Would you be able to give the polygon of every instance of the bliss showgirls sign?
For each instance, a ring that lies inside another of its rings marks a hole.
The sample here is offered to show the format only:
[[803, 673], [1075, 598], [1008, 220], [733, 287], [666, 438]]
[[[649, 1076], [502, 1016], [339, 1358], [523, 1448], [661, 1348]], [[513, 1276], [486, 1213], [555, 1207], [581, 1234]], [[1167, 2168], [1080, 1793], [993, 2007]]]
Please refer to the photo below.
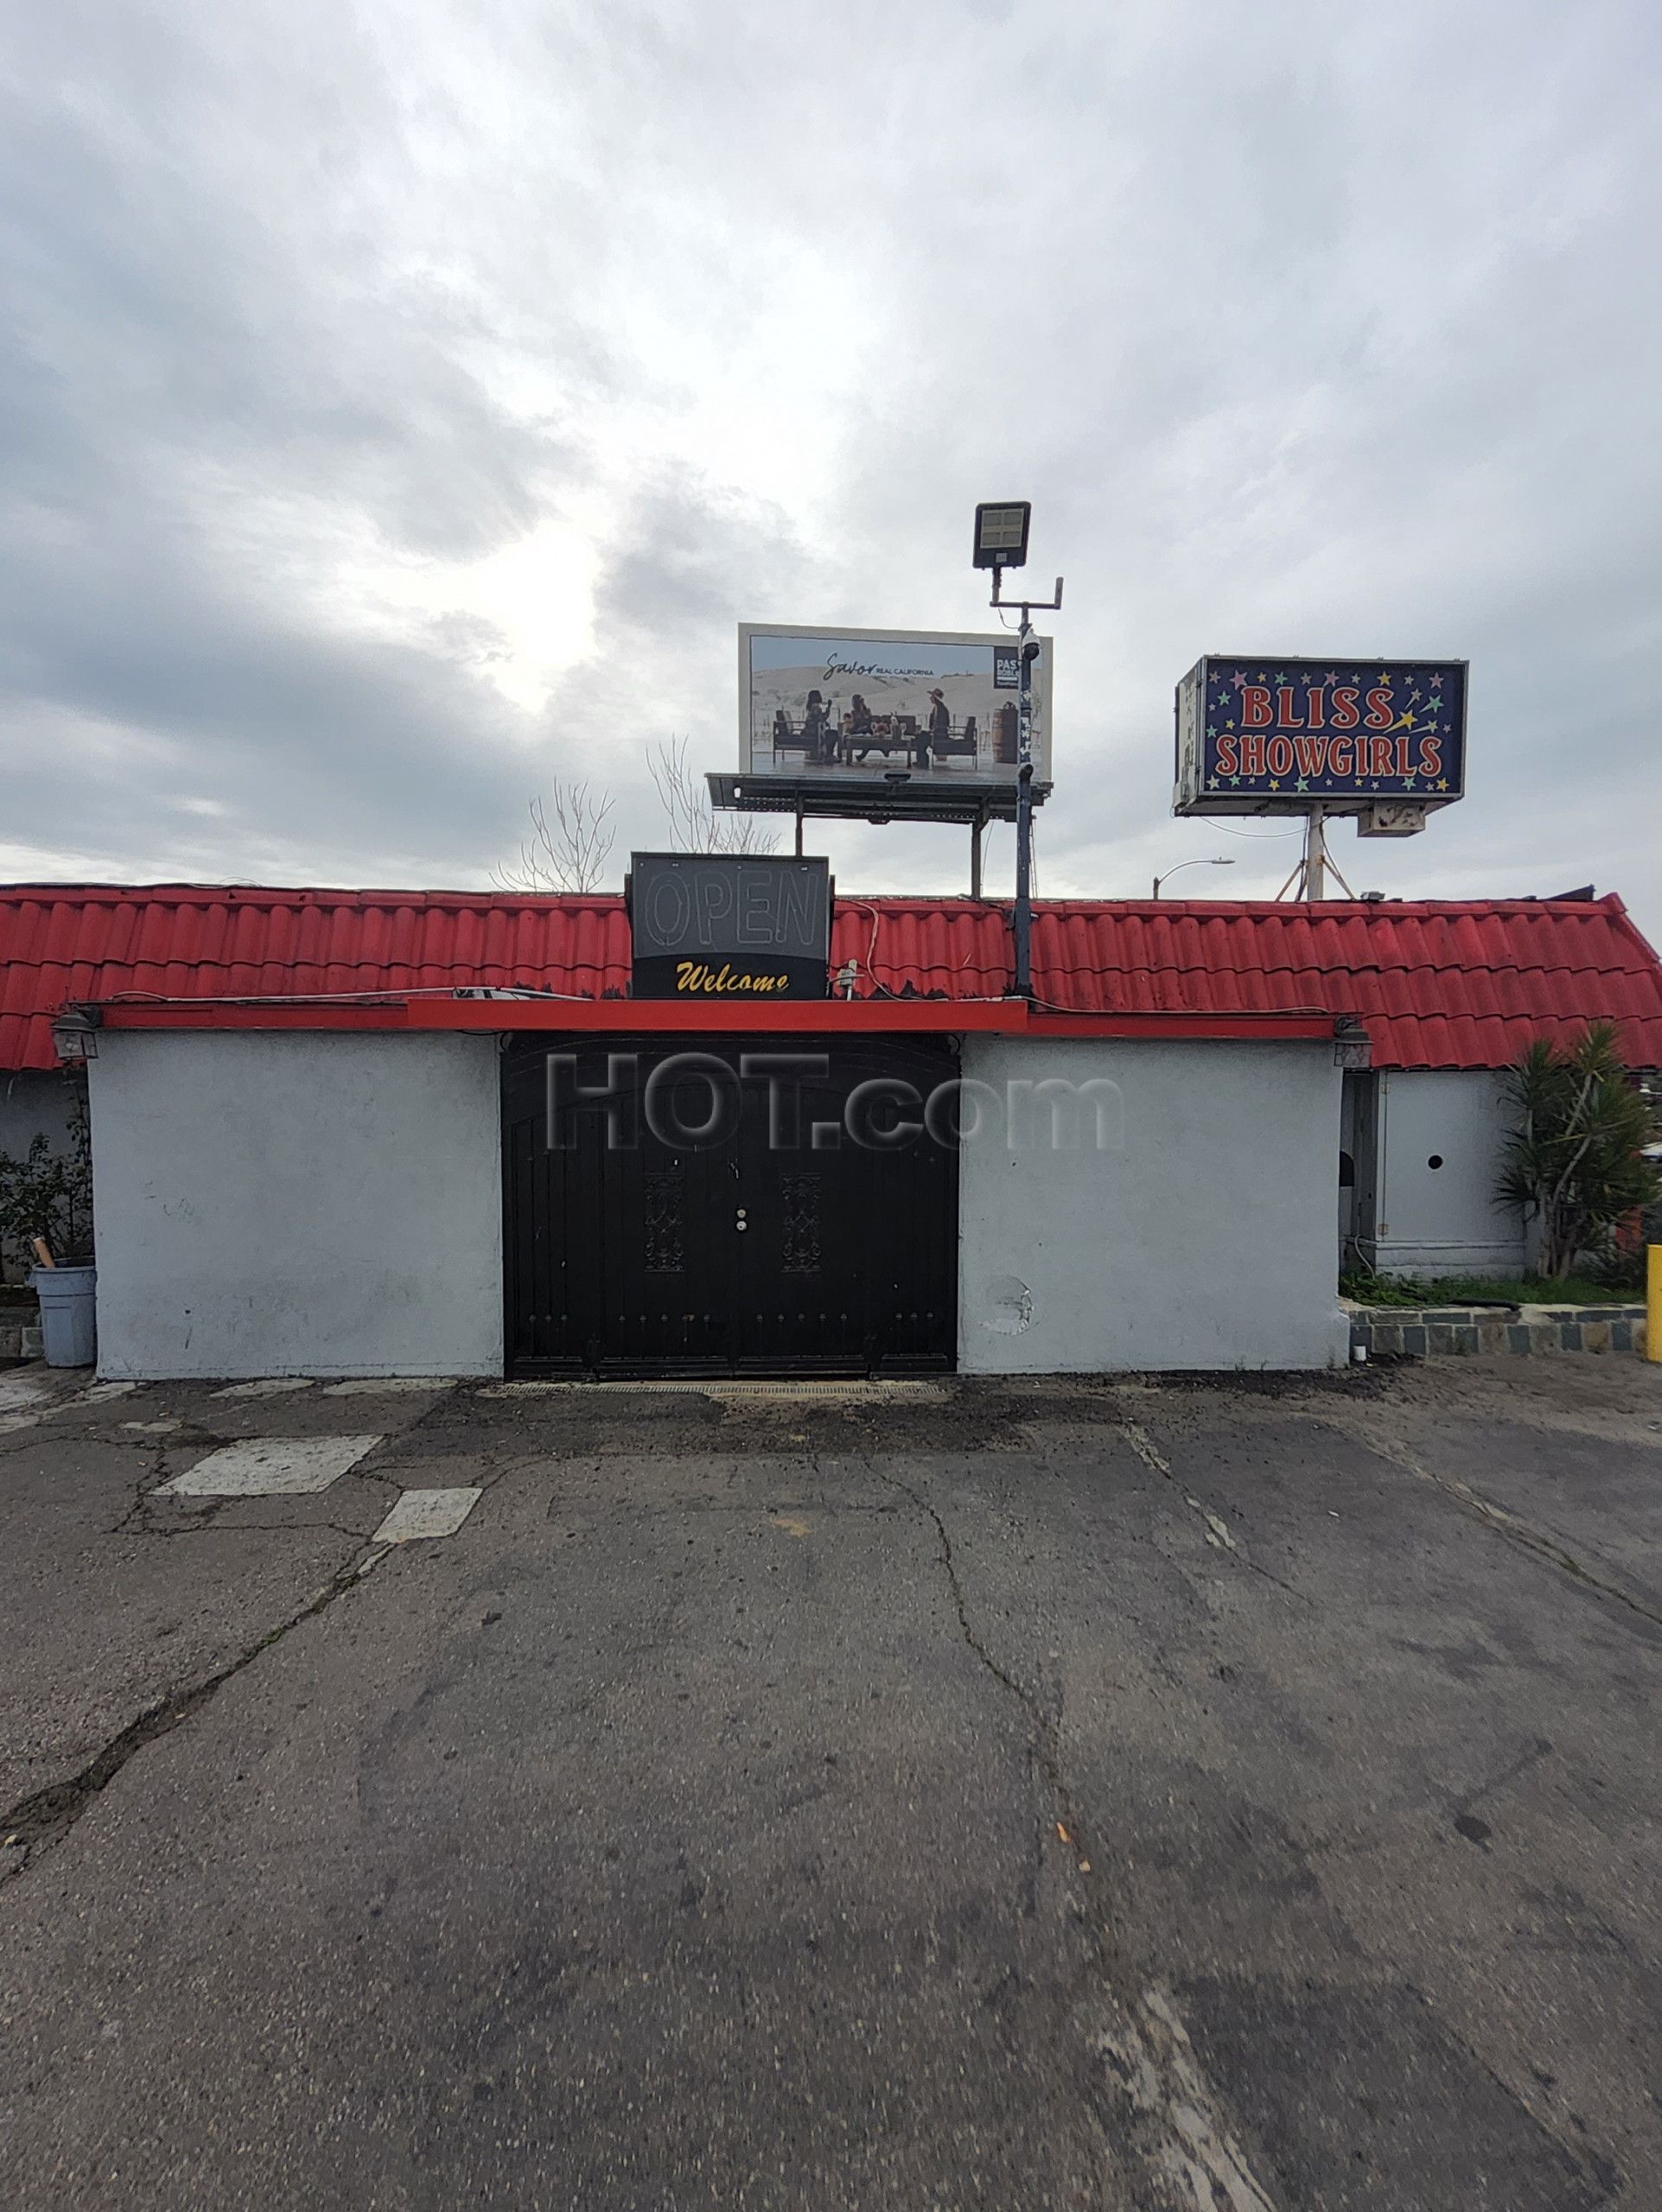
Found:
[[1364, 811], [1388, 802], [1439, 807], [1463, 796], [1468, 663], [1457, 660], [1421, 661], [1272, 658], [1251, 659], [1208, 656], [1178, 685], [1175, 812], [1193, 815], [1324, 810]]

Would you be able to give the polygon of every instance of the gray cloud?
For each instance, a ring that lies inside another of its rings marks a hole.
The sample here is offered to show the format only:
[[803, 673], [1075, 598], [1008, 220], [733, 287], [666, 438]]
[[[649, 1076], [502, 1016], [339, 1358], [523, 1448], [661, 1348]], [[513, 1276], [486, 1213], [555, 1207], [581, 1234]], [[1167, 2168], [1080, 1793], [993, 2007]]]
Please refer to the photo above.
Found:
[[[964, 551], [974, 499], [1018, 493], [1035, 499], [1035, 575], [1068, 575], [1058, 636], [1057, 794], [1040, 831], [1045, 889], [1135, 893], [1172, 860], [1226, 849], [1238, 864], [1185, 887], [1273, 890], [1289, 842], [1168, 818], [1171, 684], [1202, 650], [1467, 652], [1474, 662], [1471, 797], [1406, 846], [1336, 847], [1352, 880], [1445, 895], [1609, 883], [1662, 934], [1656, 753], [1659, 459], [1650, 417], [1662, 359], [1662, 308], [1646, 272], [1659, 223], [1657, 32], [1649, 10], [1397, 0], [1352, 20], [1296, 0], [1231, 18], [1194, 0], [1116, 8], [837, 4], [812, 14], [707, 4], [551, 9], [519, 1], [31, 8], [12, 0], [0, 90], [0, 704], [12, 742], [0, 843], [8, 869], [478, 882], [517, 843], [526, 791], [551, 772], [589, 773], [619, 791], [624, 841], [658, 837], [641, 749], [676, 729], [710, 766], [734, 756], [733, 624], [742, 618], [973, 627], [990, 623]], [[963, 840], [949, 831], [836, 826], [825, 837], [845, 885], [960, 887]], [[490, 563], [551, 531], [545, 698], [525, 687], [542, 649], [536, 579], [509, 594]]]

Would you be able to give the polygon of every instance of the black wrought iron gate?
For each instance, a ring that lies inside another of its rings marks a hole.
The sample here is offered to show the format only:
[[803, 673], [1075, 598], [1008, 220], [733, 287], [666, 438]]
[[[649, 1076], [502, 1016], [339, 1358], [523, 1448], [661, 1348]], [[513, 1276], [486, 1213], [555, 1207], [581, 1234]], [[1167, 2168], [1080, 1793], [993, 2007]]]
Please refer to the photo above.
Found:
[[922, 1103], [958, 1077], [956, 1050], [937, 1039], [568, 1039], [544, 1036], [514, 1040], [506, 1055], [503, 1088], [506, 1342], [512, 1373], [678, 1374], [930, 1372], [955, 1364], [958, 1164], [950, 1106], [924, 1117]]

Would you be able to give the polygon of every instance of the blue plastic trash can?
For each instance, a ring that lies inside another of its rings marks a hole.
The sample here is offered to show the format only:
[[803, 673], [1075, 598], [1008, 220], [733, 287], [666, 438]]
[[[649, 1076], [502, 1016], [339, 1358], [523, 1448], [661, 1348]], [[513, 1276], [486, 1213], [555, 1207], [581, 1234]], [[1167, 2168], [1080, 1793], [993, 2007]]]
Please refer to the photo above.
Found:
[[54, 1367], [78, 1367], [95, 1364], [97, 1351], [95, 1291], [96, 1267], [88, 1265], [35, 1268], [29, 1280], [39, 1298], [45, 1363]]

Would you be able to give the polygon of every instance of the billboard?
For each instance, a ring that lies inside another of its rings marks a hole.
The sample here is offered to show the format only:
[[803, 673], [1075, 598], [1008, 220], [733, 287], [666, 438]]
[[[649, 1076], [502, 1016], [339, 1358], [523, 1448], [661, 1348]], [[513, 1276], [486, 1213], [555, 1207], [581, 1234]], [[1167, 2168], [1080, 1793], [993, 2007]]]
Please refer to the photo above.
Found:
[[[739, 630], [740, 764], [748, 781], [773, 778], [853, 787], [904, 774], [911, 785], [954, 791], [1015, 785], [1017, 777], [1019, 664], [1016, 635], [852, 630], [741, 624]], [[1041, 638], [1033, 669], [1033, 752], [1035, 782], [1049, 784], [1052, 642]]]
[[626, 888], [632, 936], [633, 994], [637, 998], [755, 1001], [827, 997], [831, 887], [825, 858], [784, 858], [672, 853], [634, 854]]
[[1173, 811], [1183, 815], [1309, 811], [1318, 803], [1325, 810], [1384, 818], [1388, 808], [1419, 810], [1447, 804], [1464, 795], [1468, 664], [1464, 661], [1207, 656], [1178, 684], [1176, 708], [1176, 776]]

